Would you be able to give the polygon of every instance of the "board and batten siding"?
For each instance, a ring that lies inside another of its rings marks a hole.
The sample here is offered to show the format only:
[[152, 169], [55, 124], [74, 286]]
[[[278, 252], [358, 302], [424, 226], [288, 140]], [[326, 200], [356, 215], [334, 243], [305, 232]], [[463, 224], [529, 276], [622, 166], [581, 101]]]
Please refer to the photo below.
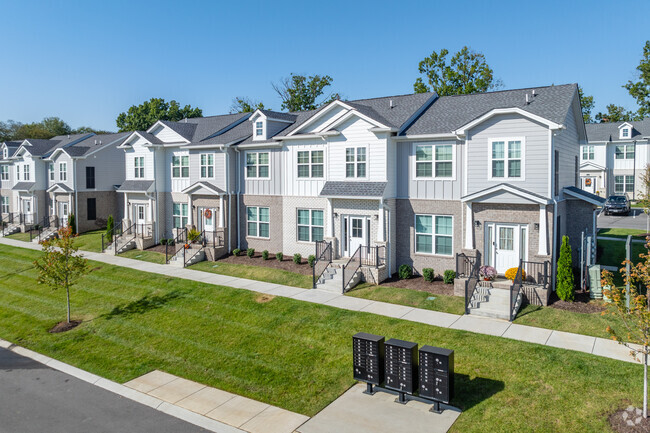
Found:
[[[549, 128], [544, 125], [517, 114], [504, 114], [495, 116], [478, 125], [469, 131], [466, 142], [467, 150], [467, 162], [464, 166], [467, 180], [467, 194], [471, 194], [502, 183], [508, 183], [544, 196], [548, 196], [548, 177], [550, 173], [549, 148]], [[523, 178], [519, 180], [511, 178], [490, 179], [490, 158], [489, 139], [506, 139], [510, 138], [524, 138], [522, 161]]]
[[[241, 150], [239, 157], [239, 171], [241, 186], [241, 193], [251, 195], [283, 195], [283, 179], [284, 175], [283, 168], [283, 154], [281, 150], [276, 148], [266, 149], [261, 149]], [[269, 152], [269, 179], [246, 178], [246, 154], [250, 152]]]
[[[67, 153], [59, 152], [53, 161], [43, 161], [44, 163], [44, 168], [43, 175], [46, 180], [48, 188], [56, 184], [62, 184], [73, 190], [74, 190], [74, 172], [73, 163], [71, 158]], [[67, 172], [66, 177], [67, 181], [60, 181], [60, 163], [65, 163]], [[54, 166], [54, 180], [51, 182], [49, 175], [49, 162], [53, 162]], [[77, 166], [77, 176], [79, 176], [79, 169]], [[22, 177], [23, 170], [21, 166], [21, 175]]]
[[[463, 146], [462, 142], [454, 140], [443, 140], [441, 141], [435, 141], [399, 142], [397, 145], [397, 194], [398, 198], [447, 200], [460, 200], [462, 193], [462, 184], [464, 164], [463, 157]], [[450, 179], [437, 178], [425, 179], [419, 179], [415, 177], [415, 148], [417, 144], [432, 145], [453, 145], [454, 171], [454, 176]]]
[[[140, 139], [125, 149], [124, 159], [125, 171], [125, 180], [154, 180], [154, 153], [153, 149], [142, 146], [144, 141]], [[135, 162], [134, 163], [136, 157], [144, 157], [144, 178], [140, 179], [141, 178], [136, 179], [134, 174]]]
[[[284, 191], [286, 196], [309, 196], [314, 197], [319, 195], [328, 177], [328, 171], [331, 166], [328, 159], [328, 145], [320, 139], [306, 139], [304, 140], [293, 140], [285, 142], [282, 152], [285, 158], [285, 165], [287, 168], [284, 173]], [[318, 151], [320, 150], [324, 152], [324, 172], [322, 178], [298, 178], [297, 175], [298, 168], [297, 157], [299, 151]]]
[[580, 187], [580, 185], [576, 185], [576, 157], [578, 157], [578, 166], [579, 164], [579, 158], [580, 146], [576, 122], [573, 107], [571, 107], [568, 112], [567, 116], [564, 123], [566, 129], [554, 133], [554, 144], [555, 150], [559, 152], [559, 183], [557, 191], [559, 192], [565, 187], [572, 186], [576, 186]]
[[[213, 149], [197, 150], [192, 149], [189, 154], [190, 174], [189, 186], [201, 181], [206, 181], [225, 191], [226, 190], [225, 165], [225, 161], [226, 157], [223, 151]], [[213, 155], [214, 159], [214, 170], [213, 177], [201, 178], [201, 156], [202, 154]]]

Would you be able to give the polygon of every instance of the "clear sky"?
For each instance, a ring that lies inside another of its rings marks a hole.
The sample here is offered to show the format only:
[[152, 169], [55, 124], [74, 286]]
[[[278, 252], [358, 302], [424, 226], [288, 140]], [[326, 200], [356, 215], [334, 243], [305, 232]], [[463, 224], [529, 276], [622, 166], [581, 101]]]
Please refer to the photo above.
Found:
[[2, 49], [0, 73], [0, 120], [38, 121], [47, 116], [59, 116], [73, 127], [86, 126], [114, 130], [116, 114], [155, 96], [202, 108], [204, 115], [226, 114], [235, 95], [262, 100], [269, 108], [280, 109], [280, 102], [270, 84], [290, 74], [328, 74], [334, 78], [333, 90], [350, 99], [412, 93], [418, 62], [432, 51], [447, 48], [453, 53], [465, 45], [483, 53], [506, 89], [578, 82], [596, 100], [595, 114], [611, 102], [636, 110], [635, 102], [621, 86], [634, 77], [644, 43], [650, 36], [644, 17], [650, 16], [650, 1], [454, 1], [294, 1], [98, 1], [54, 1], [0, 0]]

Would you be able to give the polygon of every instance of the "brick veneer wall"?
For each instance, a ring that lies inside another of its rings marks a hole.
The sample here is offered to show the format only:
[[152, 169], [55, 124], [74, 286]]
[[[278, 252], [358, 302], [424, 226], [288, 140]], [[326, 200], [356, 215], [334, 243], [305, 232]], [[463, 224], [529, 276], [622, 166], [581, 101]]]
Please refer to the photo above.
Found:
[[368, 217], [370, 221], [370, 246], [375, 246], [377, 241], [378, 218], [374, 218], [379, 215], [379, 200], [343, 199], [332, 199], [332, 205], [333, 213], [337, 213], [339, 216], [334, 218], [334, 236], [339, 239], [339, 253], [341, 253], [341, 242], [343, 242], [342, 222], [344, 216], [355, 216]]
[[322, 210], [324, 214], [324, 237], [327, 237], [328, 228], [331, 223], [328, 219], [327, 210], [327, 199], [318, 197], [286, 196], [282, 198], [282, 214], [283, 234], [282, 251], [289, 256], [295, 253], [300, 253], [304, 257], [315, 254], [315, 249], [314, 242], [306, 242], [298, 241], [297, 236], [297, 209], [304, 209]]
[[[284, 230], [283, 223], [283, 201], [282, 196], [268, 196], [242, 195], [240, 199], [240, 212], [239, 212], [241, 236], [241, 249], [253, 248], [257, 251], [267, 250], [272, 253], [282, 251], [283, 245], [283, 234]], [[270, 219], [270, 235], [269, 239], [250, 237], [247, 236], [247, 218], [246, 207], [251, 206], [269, 207]]]
[[562, 235], [567, 235], [572, 249], [572, 258], [574, 267], [579, 266], [579, 262], [580, 256], [578, 251], [581, 246], [581, 234], [586, 228], [587, 232], [587, 237], [593, 233], [593, 217], [594, 205], [581, 200], [564, 200], [557, 205], [562, 207], [562, 214], [561, 227]]

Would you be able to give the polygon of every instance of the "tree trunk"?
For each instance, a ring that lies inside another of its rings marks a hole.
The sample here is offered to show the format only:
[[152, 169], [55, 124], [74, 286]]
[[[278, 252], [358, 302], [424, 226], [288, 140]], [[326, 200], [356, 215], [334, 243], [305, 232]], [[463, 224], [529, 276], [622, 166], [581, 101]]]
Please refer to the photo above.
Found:
[[644, 392], [643, 399], [643, 417], [646, 418], [648, 417], [647, 412], [647, 397], [648, 379], [647, 375], [648, 357], [648, 346], [645, 346], [644, 349], [644, 387], [643, 394]]
[[70, 315], [70, 296], [68, 284], [68, 279], [66, 275], [66, 285], [67, 305], [67, 323], [70, 323], [71, 320]]

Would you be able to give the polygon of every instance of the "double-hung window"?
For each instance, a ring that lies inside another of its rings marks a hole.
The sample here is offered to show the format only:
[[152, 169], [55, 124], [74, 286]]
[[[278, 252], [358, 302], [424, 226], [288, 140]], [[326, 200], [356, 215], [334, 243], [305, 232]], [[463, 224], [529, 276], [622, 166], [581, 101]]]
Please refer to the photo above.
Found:
[[189, 178], [189, 156], [185, 155], [183, 156], [172, 156], [172, 178]]
[[314, 242], [323, 240], [324, 230], [324, 214], [323, 210], [297, 209], [297, 224], [298, 240], [301, 241]]
[[67, 163], [59, 163], [59, 181], [67, 181]]
[[5, 165], [1, 165], [3, 166], [0, 166], [0, 179], [4, 181], [7, 180], [9, 180], [9, 166]]
[[358, 178], [362, 178], [366, 177], [366, 147], [353, 147], [351, 148], [346, 148], [346, 178], [352, 178], [356, 177]]
[[48, 165], [49, 179], [50, 181], [54, 181], [55, 179], [55, 170], [54, 163], [50, 162]]
[[247, 152], [246, 155], [246, 178], [269, 178], [269, 152]]
[[144, 178], [145, 176], [144, 159], [145, 158], [141, 156], [139, 157], [135, 157], [134, 160], [134, 177], [137, 178]]
[[615, 150], [615, 159], [634, 159], [635, 155], [635, 149], [633, 144], [629, 144], [625, 145], [616, 145]]
[[20, 181], [20, 165], [16, 164], [15, 166], [16, 170], [16, 181]]
[[95, 189], [95, 167], [93, 166], [87, 166], [86, 169], [86, 188], [89, 189]]
[[614, 177], [615, 179], [615, 193], [634, 193], [634, 175], [618, 175]]
[[30, 179], [30, 166], [27, 164], [25, 164], [24, 167], [24, 179], [25, 181], [29, 181]]
[[490, 154], [491, 158], [491, 178], [522, 178], [522, 140], [493, 140], [491, 144]]
[[214, 178], [214, 154], [200, 154], [200, 178]]
[[9, 198], [8, 196], [4, 196], [2, 197], [1, 208], [1, 213], [5, 214], [9, 213]]
[[585, 160], [593, 160], [595, 157], [594, 146], [592, 145], [585, 145], [587, 146], [582, 146], [582, 159]]
[[263, 123], [262, 121], [258, 121], [255, 125], [255, 133], [256, 137], [260, 137], [263, 136]]
[[323, 178], [324, 174], [324, 151], [319, 150], [317, 151], [298, 151], [297, 154], [298, 178]]
[[453, 223], [451, 216], [431, 215], [415, 215], [415, 251], [418, 253], [444, 255], [449, 256], [453, 255], [452, 243]]
[[270, 238], [270, 215], [268, 207], [247, 207], [247, 234], [249, 237]]
[[173, 217], [173, 228], [183, 228], [187, 226], [188, 222], [188, 203], [173, 203], [172, 215]]
[[449, 178], [453, 177], [453, 145], [416, 145], [415, 158], [415, 178]]

